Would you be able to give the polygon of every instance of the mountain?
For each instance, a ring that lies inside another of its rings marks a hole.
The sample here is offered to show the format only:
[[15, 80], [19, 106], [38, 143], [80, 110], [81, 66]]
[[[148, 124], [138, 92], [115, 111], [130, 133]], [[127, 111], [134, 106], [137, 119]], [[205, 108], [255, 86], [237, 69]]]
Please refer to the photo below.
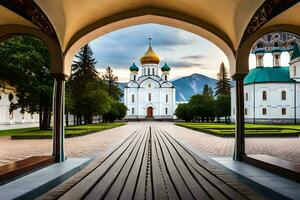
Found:
[[[213, 90], [215, 89], [217, 80], [206, 76], [201, 74], [196, 74], [196, 73], [189, 76], [188, 76], [177, 78], [171, 81], [176, 89], [176, 101], [188, 101], [191, 96], [195, 94], [202, 93], [203, 88], [205, 84], [208, 84]], [[118, 82], [118, 87], [122, 90], [123, 90], [127, 83], [122, 82]], [[123, 96], [122, 99], [123, 101]]]
[[215, 89], [217, 80], [206, 76], [201, 74], [196, 74], [196, 73], [189, 76], [182, 77], [171, 81], [176, 89], [176, 101], [188, 101], [191, 96], [195, 94], [202, 93], [204, 85], [207, 84], [214, 90]]

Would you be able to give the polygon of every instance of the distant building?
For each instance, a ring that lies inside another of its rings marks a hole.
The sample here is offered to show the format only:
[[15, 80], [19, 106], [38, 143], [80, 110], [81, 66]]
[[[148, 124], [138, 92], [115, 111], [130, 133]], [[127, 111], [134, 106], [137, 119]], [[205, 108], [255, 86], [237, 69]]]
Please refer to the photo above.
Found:
[[170, 81], [170, 67], [165, 63], [161, 68], [159, 67], [160, 59], [158, 55], [154, 52], [151, 46], [151, 39], [149, 39], [149, 47], [145, 54], [140, 58], [140, 60], [142, 67], [141, 73], [139, 75], [139, 68], [134, 62], [129, 69], [130, 71], [130, 80], [124, 89], [124, 102], [128, 109], [126, 119], [143, 119], [147, 118], [160, 119], [173, 119], [176, 107], [175, 100], [175, 88]]
[[0, 81], [0, 124], [5, 124], [30, 123], [34, 123], [39, 121], [39, 115], [37, 114], [31, 114], [27, 112], [21, 113], [21, 109], [17, 109], [10, 112], [10, 104], [12, 103], [16, 103], [18, 100], [16, 96], [16, 89], [10, 85], [5, 81]]
[[[258, 40], [255, 44], [252, 50], [256, 57], [256, 68], [250, 70], [244, 81], [244, 96], [245, 108], [244, 112], [245, 116], [245, 121], [251, 123], [300, 123], [300, 62], [299, 39], [287, 33], [275, 33], [273, 34], [269, 34]], [[235, 88], [232, 88], [231, 95], [231, 116], [232, 121], [235, 121]], [[281, 66], [281, 54], [286, 51], [290, 53], [290, 66]], [[266, 53], [269, 53], [273, 55], [273, 67], [268, 67], [264, 66], [263, 58]]]

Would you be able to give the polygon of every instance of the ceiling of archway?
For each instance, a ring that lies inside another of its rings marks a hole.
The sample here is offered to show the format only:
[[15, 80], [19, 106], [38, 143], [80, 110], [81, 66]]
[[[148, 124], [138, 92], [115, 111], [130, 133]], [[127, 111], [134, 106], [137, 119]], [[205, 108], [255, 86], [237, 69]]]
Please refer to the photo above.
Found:
[[88, 0], [53, 0], [49, 1], [41, 0], [34, 0], [43, 10], [53, 24], [63, 48], [65, 48], [68, 42], [74, 34], [88, 26], [104, 18], [130, 10], [148, 7], [152, 7], [166, 9], [174, 11], [174, 16], [177, 13], [188, 15], [198, 20], [200, 20], [212, 25], [229, 37], [234, 47], [237, 48], [237, 47], [245, 29], [251, 18], [255, 12], [264, 1], [262, 0], [253, 0], [249, 1], [241, 0], [228, 0], [224, 1], [216, 0], [175, 0], [166, 0], [162, 1], [158, 0], [126, 0]]
[[28, 26], [33, 27], [37, 27], [34, 24], [25, 19], [19, 15], [18, 15], [10, 10], [2, 6], [0, 6], [0, 25], [13, 24]]
[[286, 24], [298, 26], [300, 26], [300, 19], [299, 15], [300, 7], [300, 2], [298, 3], [272, 19], [264, 25], [263, 26], [262, 28], [270, 27], [271, 26], [281, 24], [285, 25]]

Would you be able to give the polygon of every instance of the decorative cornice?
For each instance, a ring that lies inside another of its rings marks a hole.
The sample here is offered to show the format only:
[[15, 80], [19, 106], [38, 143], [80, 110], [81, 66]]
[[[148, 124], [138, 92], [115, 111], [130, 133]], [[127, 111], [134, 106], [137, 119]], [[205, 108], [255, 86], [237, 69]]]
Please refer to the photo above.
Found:
[[30, 21], [37, 26], [50, 37], [55, 40], [58, 41], [58, 39], [54, 29], [50, 21], [46, 15], [38, 5], [32, 0], [0, 0], [0, 5], [1, 5], [21, 16]]
[[266, 0], [259, 8], [255, 13], [251, 19], [242, 38], [240, 45], [252, 34], [270, 20], [286, 10], [294, 5], [300, 1], [300, 0]]

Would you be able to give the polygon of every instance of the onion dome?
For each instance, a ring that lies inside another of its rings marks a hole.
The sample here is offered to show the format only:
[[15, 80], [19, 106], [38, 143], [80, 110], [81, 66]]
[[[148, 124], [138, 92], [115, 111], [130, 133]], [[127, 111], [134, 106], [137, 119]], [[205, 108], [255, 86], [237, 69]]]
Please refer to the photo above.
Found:
[[136, 66], [135, 62], [130, 66], [129, 70], [131, 71], [135, 71], [138, 72], [139, 70], [140, 69]]
[[160, 60], [159, 56], [154, 52], [151, 46], [151, 38], [149, 38], [149, 47], [145, 54], [140, 58], [140, 61], [142, 65], [145, 64], [159, 64]]
[[292, 43], [293, 49], [292, 47], [293, 54], [292, 52], [291, 60], [295, 59], [296, 58], [300, 57], [300, 53], [298, 45], [296, 42], [294, 42]]
[[166, 62], [165, 63], [163, 67], [161, 67], [161, 71], [164, 71], [162, 72], [166, 71], [170, 71], [170, 67], [168, 66]]

